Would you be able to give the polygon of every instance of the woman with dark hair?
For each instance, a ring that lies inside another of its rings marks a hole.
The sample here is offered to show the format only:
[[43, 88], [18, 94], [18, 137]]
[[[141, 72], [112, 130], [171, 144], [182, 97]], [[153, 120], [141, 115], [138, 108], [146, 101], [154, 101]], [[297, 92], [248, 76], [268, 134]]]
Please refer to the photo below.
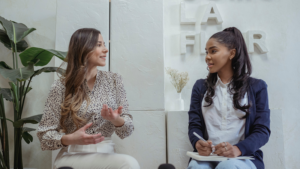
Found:
[[84, 28], [76, 31], [71, 38], [66, 59], [67, 67], [65, 74], [53, 83], [45, 105], [44, 113], [39, 125], [37, 135], [41, 143], [42, 150], [52, 150], [61, 149], [55, 160], [54, 168], [58, 168], [66, 166], [76, 169], [105, 169], [140, 169], [139, 164], [133, 157], [126, 155], [114, 153], [114, 147], [110, 137], [114, 132], [122, 139], [129, 136], [133, 132], [134, 128], [132, 121], [132, 117], [128, 111], [128, 104], [124, 87], [121, 76], [115, 73], [97, 70], [97, 66], [106, 66], [106, 55], [108, 51], [99, 30], [88, 28]]
[[[270, 112], [268, 104], [267, 84], [262, 80], [250, 77], [252, 69], [245, 42], [241, 33], [236, 27], [230, 27], [211, 36], [206, 45], [206, 56], [205, 60], [208, 66], [209, 73], [206, 79], [197, 80], [192, 90], [191, 103], [189, 112], [189, 138], [195, 152], [203, 156], [209, 156], [212, 152], [217, 155], [234, 158], [240, 156], [253, 156], [256, 160], [241, 160], [233, 159], [221, 162], [211, 162], [191, 160], [187, 169], [205, 168], [214, 169], [264, 169], [263, 154], [260, 148], [267, 143], [270, 135]], [[194, 132], [203, 137], [207, 142], [200, 140], [193, 134]]]

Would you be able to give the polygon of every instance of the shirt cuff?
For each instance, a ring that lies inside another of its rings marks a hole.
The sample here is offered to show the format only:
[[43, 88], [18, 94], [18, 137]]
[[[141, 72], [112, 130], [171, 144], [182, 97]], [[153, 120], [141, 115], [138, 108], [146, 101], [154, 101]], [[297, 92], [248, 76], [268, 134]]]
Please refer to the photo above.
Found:
[[128, 135], [132, 135], [131, 134], [134, 129], [134, 128], [131, 118], [127, 116], [123, 117], [124, 119], [124, 123], [123, 125], [119, 127], [115, 127], [115, 131], [118, 136], [122, 139], [125, 139], [123, 138], [130, 136]]

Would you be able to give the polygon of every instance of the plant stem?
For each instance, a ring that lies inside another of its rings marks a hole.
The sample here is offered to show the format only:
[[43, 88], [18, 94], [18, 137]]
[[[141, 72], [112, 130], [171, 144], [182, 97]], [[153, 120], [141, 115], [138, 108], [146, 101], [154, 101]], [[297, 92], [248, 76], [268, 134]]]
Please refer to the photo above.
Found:
[[18, 60], [17, 47], [16, 43], [13, 45], [15, 45], [15, 49], [16, 63], [16, 67], [18, 70]]
[[19, 157], [18, 160], [19, 158], [18, 165], [18, 169], [23, 169], [23, 165], [22, 154], [22, 128], [20, 128], [20, 132], [19, 147], [19, 155], [18, 153]]
[[19, 135], [18, 128], [15, 128], [14, 131], [16, 135], [14, 136], [16, 136], [14, 142], [15, 142], [14, 146], [15, 144], [14, 151], [14, 169], [18, 169], [18, 164], [19, 150], [18, 152], [19, 148], [19, 143], [18, 145], [19, 141]]
[[[5, 166], [2, 154], [1, 153], [1, 158], [0, 169], [6, 169], [8, 167]], [[3, 165], [3, 166], [2, 167], [2, 165]]]
[[[15, 47], [15, 54], [16, 60], [15, 61], [16, 65], [16, 69], [20, 68], [18, 66], [18, 56], [16, 43], [14, 43]], [[20, 94], [19, 83], [17, 80], [17, 93]]]
[[5, 110], [2, 94], [0, 94], [0, 115], [4, 118], [2, 119], [1, 120], [1, 139], [2, 153], [4, 157], [3, 167], [7, 166], [5, 167], [8, 169], [10, 168], [9, 151], [9, 146], [8, 135], [6, 119]]
[[[18, 164], [17, 159], [17, 151], [18, 147], [17, 143], [18, 137], [18, 128], [14, 128], [14, 169], [17, 169], [17, 162]], [[14, 107], [14, 121], [18, 121], [19, 120], [18, 115], [18, 113]], [[14, 106], [15, 108], [15, 105]]]
[[12, 52], [13, 60], [13, 69], [15, 69], [15, 58], [14, 51], [13, 44], [10, 40]]
[[0, 153], [0, 157], [2, 164], [1, 168], [3, 168], [3, 169], [7, 168], [5, 164], [5, 161], [3, 157], [2, 153]]
[[[14, 128], [14, 140], [15, 144], [14, 151], [14, 169], [23, 168], [22, 166], [20, 167], [20, 160], [22, 160], [22, 156], [20, 153], [21, 145], [21, 141], [22, 137], [21, 136], [22, 132], [22, 128]], [[15, 51], [14, 49], [16, 59], [15, 61], [16, 65], [15, 69], [19, 69], [18, 64], [18, 58], [17, 47], [16, 42], [17, 44], [16, 38], [16, 34], [15, 30], [14, 23], [12, 22], [14, 37], [14, 41]], [[21, 117], [20, 109], [19, 108], [19, 112], [15, 110], [17, 109], [15, 107], [14, 110], [14, 121], [16, 121], [20, 119]], [[17, 94], [19, 95], [21, 94], [20, 92], [19, 83], [17, 80]], [[21, 96], [18, 96], [20, 97], [15, 99], [21, 99]]]
[[15, 132], [17, 133], [16, 135], [15, 144], [14, 159], [14, 169], [22, 169], [23, 167], [19, 165], [22, 165], [22, 154], [19, 153], [23, 152], [21, 150], [22, 147], [21, 146], [22, 135], [21, 137], [22, 133], [22, 128], [15, 128]]
[[14, 52], [12, 52], [13, 60], [13, 69], [15, 69], [15, 59]]
[[20, 82], [20, 86], [21, 90], [20, 88], [19, 99], [19, 118], [21, 118], [22, 110], [21, 112], [21, 107], [22, 95], [23, 97], [25, 82], [26, 82], [25, 80], [23, 85], [22, 86], [22, 81]]
[[[30, 84], [33, 77], [31, 76], [29, 81], [27, 85], [25, 95], [24, 95], [22, 103], [20, 103], [21, 105], [21, 109], [19, 109], [21, 113], [21, 115], [22, 115], [24, 104], [26, 98], [27, 92], [27, 90]], [[25, 87], [25, 82], [24, 85]]]

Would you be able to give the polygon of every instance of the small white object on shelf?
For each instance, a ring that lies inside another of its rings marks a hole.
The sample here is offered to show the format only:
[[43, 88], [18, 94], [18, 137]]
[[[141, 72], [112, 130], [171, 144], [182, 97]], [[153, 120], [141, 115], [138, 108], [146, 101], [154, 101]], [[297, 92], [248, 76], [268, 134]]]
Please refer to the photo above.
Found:
[[188, 73], [186, 72], [180, 72], [179, 74], [178, 70], [174, 69], [168, 67], [167, 69], [166, 67], [166, 73], [170, 75], [172, 85], [174, 86], [177, 92], [177, 99], [172, 102], [172, 108], [170, 109], [180, 111], [184, 110], [184, 101], [181, 97], [181, 94], [182, 90], [189, 80]]
[[174, 102], [174, 104], [173, 109], [176, 110], [180, 111], [184, 110], [184, 101], [181, 97], [181, 93], [177, 93], [177, 98]]

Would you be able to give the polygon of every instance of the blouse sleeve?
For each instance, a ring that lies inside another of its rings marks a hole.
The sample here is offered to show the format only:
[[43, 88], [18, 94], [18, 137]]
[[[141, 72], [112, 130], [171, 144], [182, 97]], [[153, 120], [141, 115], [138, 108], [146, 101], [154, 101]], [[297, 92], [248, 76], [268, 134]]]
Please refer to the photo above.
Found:
[[125, 91], [123, 83], [122, 78], [121, 76], [117, 74], [116, 79], [116, 98], [118, 107], [121, 106], [123, 107], [121, 117], [124, 118], [125, 123], [124, 124], [123, 126], [119, 127], [115, 127], [115, 133], [122, 139], [123, 139], [131, 135], [134, 129], [133, 120], [132, 122], [133, 118], [132, 115], [129, 113], [128, 108], [129, 107], [128, 102], [126, 96], [126, 91]]
[[37, 135], [41, 143], [41, 149], [44, 150], [55, 150], [60, 148], [65, 147], [61, 142], [61, 140], [62, 136], [66, 134], [65, 133], [61, 133], [59, 132], [61, 128], [59, 127], [60, 113], [61, 109], [60, 106], [63, 100], [63, 96], [64, 88], [58, 83], [60, 83], [59, 79], [52, 84], [50, 92], [46, 101], [45, 106], [43, 113], [43, 116], [39, 124], [37, 132]]

